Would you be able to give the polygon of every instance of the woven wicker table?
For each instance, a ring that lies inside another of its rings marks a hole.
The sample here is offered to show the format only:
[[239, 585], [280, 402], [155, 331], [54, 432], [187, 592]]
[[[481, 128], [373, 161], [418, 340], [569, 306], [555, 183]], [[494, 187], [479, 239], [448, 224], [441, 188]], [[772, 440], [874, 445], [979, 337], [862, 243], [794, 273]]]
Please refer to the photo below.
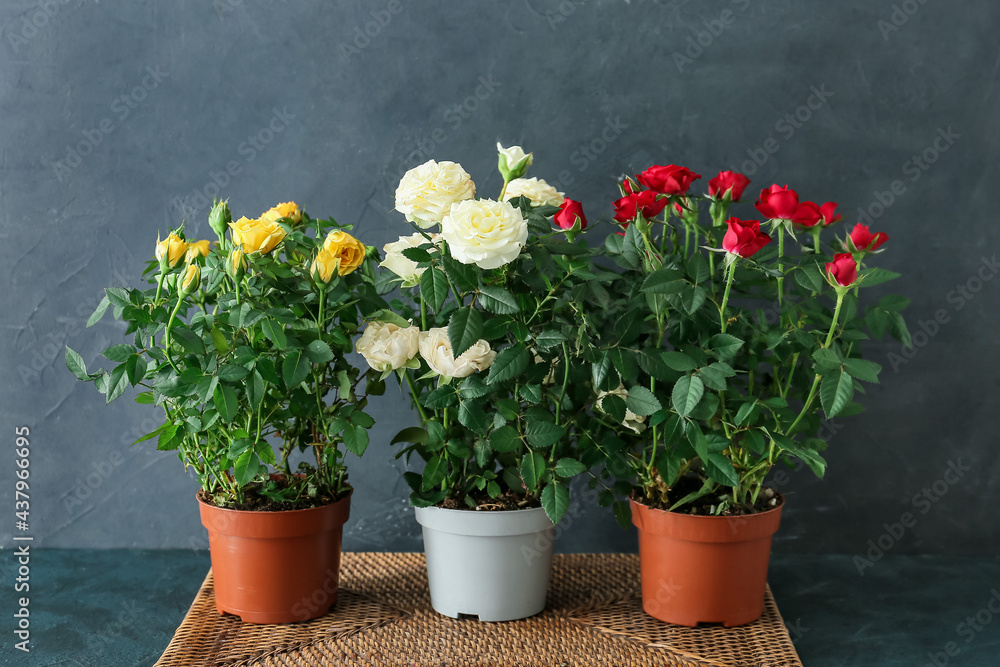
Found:
[[156, 665], [160, 667], [200, 666], [292, 667], [322, 665], [566, 665], [706, 667], [802, 667], [769, 589], [763, 618], [751, 625], [730, 629], [718, 627], [686, 628], [664, 624], [642, 613], [639, 597], [638, 558], [634, 555], [556, 555], [546, 611], [532, 618], [508, 623], [482, 623], [473, 619], [447, 619], [430, 608], [423, 554], [410, 553], [344, 553], [338, 602], [328, 615], [311, 622], [284, 626], [244, 624], [235, 617], [221, 616], [215, 611], [211, 572], [207, 576], [181, 626]]

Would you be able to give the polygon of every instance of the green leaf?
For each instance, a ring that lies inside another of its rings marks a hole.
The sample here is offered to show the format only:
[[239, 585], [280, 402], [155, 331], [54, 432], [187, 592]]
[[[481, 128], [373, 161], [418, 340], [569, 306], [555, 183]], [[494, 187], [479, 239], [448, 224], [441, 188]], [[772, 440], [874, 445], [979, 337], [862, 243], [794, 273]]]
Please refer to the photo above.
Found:
[[817, 438], [812, 438], [801, 444], [782, 434], [775, 434], [772, 438], [780, 450], [784, 451], [800, 459], [807, 464], [817, 477], [822, 478], [825, 474], [826, 462], [819, 454], [816, 449], [810, 446], [811, 442], [826, 444]]
[[546, 350], [561, 344], [567, 340], [565, 335], [560, 332], [552, 330], [547, 330], [538, 334], [534, 339], [538, 348], [542, 350]]
[[284, 330], [284, 326], [271, 319], [264, 319], [261, 325], [265, 336], [278, 348], [284, 350], [287, 346], [287, 337]]
[[114, 368], [110, 375], [107, 386], [107, 404], [118, 398], [126, 389], [129, 385], [126, 373], [126, 364], [120, 364]]
[[672, 403], [675, 410], [682, 416], [687, 416], [697, 405], [704, 393], [704, 386], [703, 382], [699, 377], [687, 375], [680, 378], [675, 384], [672, 391]]
[[611, 370], [612, 362], [609, 354], [605, 351], [599, 353], [597, 359], [592, 366], [592, 381], [595, 389], [603, 388]]
[[157, 449], [161, 451], [171, 451], [177, 449], [182, 439], [178, 436], [179, 424], [165, 424], [163, 430], [159, 431]]
[[225, 364], [218, 368], [217, 374], [220, 380], [227, 382], [235, 383], [240, 381], [248, 375], [249, 375], [251, 371], [245, 367], [234, 364]]
[[688, 259], [686, 265], [686, 269], [689, 276], [695, 283], [701, 283], [706, 281], [710, 276], [708, 259], [702, 254], [697, 252]]
[[219, 385], [215, 390], [213, 397], [213, 401], [221, 419], [225, 422], [230, 422], [237, 412], [238, 406], [238, 399], [235, 391], [230, 385]]
[[823, 374], [832, 370], [839, 370], [843, 363], [841, 357], [834, 350], [827, 348], [822, 348], [815, 351], [812, 356], [816, 364], [816, 369], [819, 374]]
[[447, 276], [460, 292], [468, 292], [476, 289], [478, 282], [477, 271], [474, 265], [468, 265], [460, 262], [449, 256], [446, 255], [442, 257], [442, 262]]
[[452, 406], [457, 403], [458, 397], [453, 386], [450, 384], [437, 387], [420, 398], [423, 406], [432, 409], [439, 409]]
[[120, 308], [124, 308], [133, 305], [129, 298], [128, 293], [125, 289], [117, 287], [110, 287], [105, 289], [106, 296], [112, 305]]
[[490, 444], [493, 450], [500, 453], [505, 453], [518, 449], [521, 443], [517, 430], [508, 425], [506, 425], [493, 430], [490, 436]]
[[738, 352], [743, 345], [744, 341], [732, 335], [723, 333], [719, 333], [711, 337], [709, 341], [709, 347], [713, 353], [721, 359], [730, 359]]
[[343, 432], [343, 438], [345, 446], [348, 450], [361, 457], [367, 449], [369, 442], [369, 433], [365, 428], [355, 425], [349, 425]]
[[890, 312], [899, 312], [906, 308], [910, 303], [910, 299], [899, 295], [888, 295], [879, 300], [878, 307]]
[[543, 456], [537, 452], [531, 451], [524, 455], [520, 467], [521, 477], [529, 492], [534, 492], [537, 488], [545, 471], [545, 460]]
[[334, 358], [334, 354], [328, 344], [321, 340], [317, 339], [309, 343], [305, 350], [306, 354], [311, 362], [319, 364], [329, 362]]
[[427, 463], [422, 474], [421, 489], [426, 492], [431, 490], [438, 486], [444, 480], [446, 473], [446, 463], [442, 456], [437, 455], [431, 458]]
[[626, 406], [625, 402], [619, 395], [613, 394], [607, 394], [600, 399], [600, 409], [609, 415], [617, 423], [624, 423], [626, 415]]
[[676, 294], [683, 290], [686, 284], [680, 271], [664, 268], [653, 272], [646, 278], [640, 290], [644, 292], [658, 294]]
[[252, 482], [263, 467], [260, 463], [256, 452], [252, 449], [248, 448], [236, 461], [234, 467], [235, 477], [238, 484], [242, 486]]
[[171, 341], [179, 343], [184, 350], [189, 354], [198, 355], [203, 355], [206, 350], [204, 343], [201, 337], [189, 328], [182, 326], [175, 326], [171, 328]]
[[739, 477], [734, 468], [731, 462], [724, 454], [718, 453], [710, 453], [707, 458], [702, 460], [703, 466], [706, 473], [710, 478], [716, 482], [730, 487], [735, 486], [739, 483]]
[[448, 283], [445, 274], [439, 269], [433, 267], [424, 271], [420, 278], [420, 293], [422, 298], [433, 311], [439, 312], [447, 297], [448, 289]]
[[403, 429], [396, 434], [391, 441], [389, 445], [394, 445], [400, 442], [408, 442], [416, 444], [422, 444], [427, 442], [428, 434], [424, 428], [418, 427], [409, 427]]
[[749, 401], [742, 404], [737, 412], [735, 419], [736, 426], [743, 426], [749, 419], [754, 410], [759, 405], [756, 399], [753, 400]]
[[310, 368], [310, 363], [308, 358], [302, 354], [302, 350], [294, 349], [288, 352], [282, 363], [282, 374], [286, 387], [289, 389], [296, 387], [304, 381], [309, 374]]
[[448, 324], [448, 334], [452, 347], [454, 357], [458, 357], [482, 338], [483, 324], [479, 311], [470, 306], [466, 308], [460, 308], [453, 313]]
[[405, 248], [402, 252], [403, 256], [412, 261], [417, 263], [424, 262], [431, 262], [433, 259], [429, 252], [422, 248], [414, 247], [412, 248]]
[[481, 286], [479, 289], [480, 296], [479, 301], [486, 310], [492, 313], [501, 315], [514, 314], [521, 310], [516, 299], [513, 295], [504, 288], [493, 286]]
[[135, 398], [135, 402], [138, 404], [142, 404], [149, 405], [154, 403], [154, 399], [152, 391], [146, 391], [138, 394]]
[[570, 503], [569, 491], [564, 485], [554, 481], [545, 486], [542, 491], [540, 499], [542, 507], [550, 520], [555, 524], [559, 522], [569, 507]]
[[490, 368], [487, 378], [487, 384], [492, 384], [509, 380], [523, 373], [528, 366], [531, 358], [527, 349], [522, 345], [518, 344], [503, 350], [499, 352]]
[[460, 423], [473, 432], [485, 435], [490, 425], [490, 421], [481, 405], [476, 402], [468, 401], [463, 401], [460, 406], [458, 416]]
[[694, 315], [707, 299], [707, 291], [702, 286], [692, 286], [688, 285], [682, 292], [681, 297], [681, 302], [686, 312], [690, 315]]
[[847, 373], [833, 373], [823, 376], [820, 389], [820, 393], [822, 405], [828, 419], [838, 415], [852, 400], [854, 393], [853, 378]]
[[555, 473], [561, 477], [569, 478], [587, 471], [587, 466], [577, 460], [572, 458], [565, 457], [558, 460], [555, 466]]
[[129, 356], [125, 363], [127, 376], [131, 385], [135, 386], [144, 379], [147, 368], [146, 360], [137, 354]]
[[853, 377], [866, 382], [875, 383], [879, 383], [878, 376], [882, 369], [881, 365], [871, 361], [855, 358], [844, 360], [844, 369]]
[[531, 446], [537, 448], [548, 448], [560, 441], [565, 435], [565, 428], [554, 423], [535, 419], [529, 419], [525, 429], [525, 436]]
[[80, 380], [86, 382], [91, 380], [86, 371], [86, 365], [80, 354], [66, 346], [65, 349], [65, 362], [69, 370]]
[[97, 307], [93, 312], [87, 321], [86, 326], [88, 328], [98, 323], [107, 310], [110, 304], [109, 298], [105, 294], [102, 298]]
[[859, 277], [863, 279], [863, 286], [868, 287], [884, 283], [901, 277], [901, 274], [878, 267], [869, 269], [865, 269], [860, 272]]
[[668, 367], [676, 371], [685, 372], [696, 369], [698, 365], [696, 361], [686, 354], [676, 351], [666, 351], [661, 354], [662, 360]]
[[641, 417], [649, 416], [658, 411], [662, 408], [661, 404], [654, 394], [646, 387], [639, 385], [635, 385], [628, 389], [626, 404], [628, 410]]
[[256, 447], [254, 448], [258, 458], [266, 464], [275, 465], [277, 464], [276, 456], [273, 448], [265, 440], [257, 443]]

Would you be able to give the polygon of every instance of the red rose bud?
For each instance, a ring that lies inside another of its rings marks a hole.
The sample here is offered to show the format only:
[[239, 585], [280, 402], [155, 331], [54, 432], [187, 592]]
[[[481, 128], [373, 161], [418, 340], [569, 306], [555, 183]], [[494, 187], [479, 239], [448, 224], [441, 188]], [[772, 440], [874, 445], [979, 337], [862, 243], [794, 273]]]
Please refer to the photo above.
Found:
[[803, 228], [811, 228], [818, 224], [822, 218], [822, 214], [819, 206], [815, 202], [807, 201], [799, 204], [792, 218], [794, 224]]
[[827, 202], [819, 207], [823, 226], [829, 226], [842, 219], [841, 214], [834, 214], [837, 207], [837, 202]]
[[701, 178], [699, 174], [692, 172], [686, 168], [674, 165], [658, 166], [654, 165], [650, 167], [641, 174], [636, 176], [637, 181], [645, 187], [660, 193], [670, 195], [681, 195], [685, 194], [694, 180]]
[[558, 212], [554, 215], [553, 220], [557, 226], [564, 230], [572, 229], [578, 219], [580, 224], [580, 229], [586, 228], [587, 222], [582, 205], [580, 202], [565, 198]]
[[770, 236], [760, 231], [760, 223], [756, 221], [749, 221], [741, 220], [735, 217], [731, 217], [726, 222], [729, 228], [723, 239], [723, 249], [729, 253], [738, 255], [748, 259], [771, 241]]
[[769, 188], [761, 191], [760, 196], [755, 205], [757, 209], [761, 214], [770, 219], [779, 219], [792, 220], [799, 207], [799, 199], [797, 193], [786, 186], [782, 187], [775, 184]]
[[839, 253], [834, 256], [834, 261], [825, 264], [826, 273], [836, 284], [847, 288], [855, 283], [857, 279], [857, 264], [851, 253]]
[[614, 203], [615, 212], [614, 219], [621, 223], [628, 222], [636, 218], [640, 211], [646, 219], [651, 219], [660, 214], [668, 202], [666, 198], [657, 199], [657, 192], [650, 190], [645, 190], [640, 192], [627, 195]]
[[850, 234], [850, 242], [857, 251], [864, 251], [873, 252], [890, 239], [886, 233], [880, 232], [873, 234], [870, 231], [868, 226], [858, 223], [853, 229]]
[[709, 186], [708, 195], [722, 199], [728, 199], [733, 202], [739, 201], [745, 189], [750, 184], [750, 179], [744, 175], [733, 171], [721, 171], [718, 175], [709, 181]]

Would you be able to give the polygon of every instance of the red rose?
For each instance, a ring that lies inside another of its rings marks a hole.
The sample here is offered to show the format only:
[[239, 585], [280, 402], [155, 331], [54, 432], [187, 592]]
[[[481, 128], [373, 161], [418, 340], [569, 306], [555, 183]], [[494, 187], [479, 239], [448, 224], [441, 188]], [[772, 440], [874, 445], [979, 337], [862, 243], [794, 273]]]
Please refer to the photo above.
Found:
[[731, 217], [725, 223], [730, 227], [723, 238], [723, 247], [727, 252], [739, 255], [746, 258], [753, 255], [770, 242], [771, 238], [767, 234], [760, 231], [760, 223], [756, 221], [749, 221], [741, 220], [735, 217]]
[[837, 207], [837, 202], [827, 202], [819, 207], [820, 213], [821, 213], [823, 226], [828, 226], [842, 219], [841, 214], [834, 214]]
[[[668, 202], [666, 198], [657, 199], [657, 193], [651, 190], [645, 190], [640, 192], [628, 194], [614, 203], [615, 212], [614, 219], [621, 223], [628, 222], [636, 218], [640, 211], [645, 218], [651, 219], [660, 214]], [[632, 190], [627, 184], [626, 189]]]
[[792, 217], [794, 224], [804, 228], [810, 228], [815, 226], [822, 218], [821, 208], [815, 203], [810, 201], [799, 203], [799, 205]]
[[863, 251], [875, 251], [889, 239], [888, 235], [882, 232], [872, 234], [867, 226], [859, 223], [857, 223], [850, 234], [850, 242], [856, 250]]
[[731, 171], [721, 171], [718, 175], [709, 181], [709, 185], [708, 194], [713, 197], [717, 197], [721, 199], [727, 198], [733, 202], [738, 202], [744, 191], [751, 181], [745, 175]]
[[578, 218], [580, 220], [580, 229], [587, 227], [587, 220], [580, 202], [565, 198], [558, 212], [554, 215], [553, 220], [561, 229], [566, 230], [573, 228]]
[[851, 253], [839, 253], [834, 256], [834, 261], [825, 264], [826, 273], [839, 285], [846, 287], [851, 286], [857, 279], [857, 264]]
[[786, 186], [782, 187], [775, 184], [769, 188], [761, 191], [760, 196], [755, 205], [757, 209], [761, 214], [770, 219], [781, 219], [792, 220], [799, 207], [799, 199], [797, 193]]
[[650, 167], [641, 174], [635, 176], [639, 183], [645, 187], [663, 194], [674, 195], [681, 195], [685, 194], [694, 180], [701, 178], [699, 174], [692, 172], [686, 168], [674, 165], [658, 166], [654, 165]]

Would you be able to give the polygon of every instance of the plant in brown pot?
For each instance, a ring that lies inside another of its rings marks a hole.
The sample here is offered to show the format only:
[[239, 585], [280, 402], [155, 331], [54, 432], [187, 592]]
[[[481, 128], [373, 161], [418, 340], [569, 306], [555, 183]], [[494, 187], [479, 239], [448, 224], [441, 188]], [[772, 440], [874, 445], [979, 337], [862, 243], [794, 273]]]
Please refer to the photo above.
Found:
[[778, 526], [784, 498], [764, 482], [775, 464], [802, 462], [820, 477], [825, 473], [821, 418], [844, 418], [862, 410], [855, 399], [867, 383], [877, 382], [881, 366], [860, 356], [863, 341], [887, 333], [909, 345], [909, 335], [900, 312], [909, 301], [893, 294], [866, 301], [859, 293], [899, 275], [871, 264], [888, 237], [858, 224], [845, 239], [833, 239], [826, 229], [838, 220], [835, 205], [800, 201], [796, 191], [775, 185], [762, 191], [755, 207], [764, 220], [745, 220], [728, 215], [731, 204], [740, 201], [749, 179], [728, 171], [710, 180], [707, 195], [690, 194], [690, 186], [700, 176], [681, 166], [655, 166], [621, 184], [622, 196], [614, 205], [618, 233], [607, 236], [607, 256], [621, 268], [600, 311], [612, 325], [594, 346], [595, 407], [609, 428], [600, 440], [608, 475], [618, 479], [599, 499], [613, 505], [620, 522], [638, 526], [644, 610], [663, 621], [692, 626], [705, 621], [735, 626], [756, 620], [762, 612], [771, 539]]
[[194, 470], [200, 484], [198, 499], [203, 524], [208, 529], [218, 610], [254, 623], [286, 623], [322, 616], [336, 600], [342, 527], [348, 518], [352, 490], [347, 477], [347, 454], [363, 455], [373, 419], [364, 411], [368, 396], [385, 388], [376, 374], [358, 388], [366, 375], [346, 360], [361, 320], [386, 306], [374, 289], [372, 266], [364, 246], [333, 220], [313, 220], [293, 203], [279, 205], [255, 219], [232, 220], [225, 202], [213, 207], [209, 220], [218, 242], [185, 240], [182, 227], [156, 243], [156, 258], [146, 269], [151, 288], [110, 287], [87, 326], [95, 324], [109, 308], [126, 326], [126, 341], [103, 350], [112, 368], [89, 373], [81, 355], [67, 347], [65, 362], [78, 379], [95, 384], [111, 403], [131, 387], [141, 387], [134, 400], [163, 410], [165, 423], [139, 440], [155, 440], [158, 450], [175, 451], [186, 469]]

